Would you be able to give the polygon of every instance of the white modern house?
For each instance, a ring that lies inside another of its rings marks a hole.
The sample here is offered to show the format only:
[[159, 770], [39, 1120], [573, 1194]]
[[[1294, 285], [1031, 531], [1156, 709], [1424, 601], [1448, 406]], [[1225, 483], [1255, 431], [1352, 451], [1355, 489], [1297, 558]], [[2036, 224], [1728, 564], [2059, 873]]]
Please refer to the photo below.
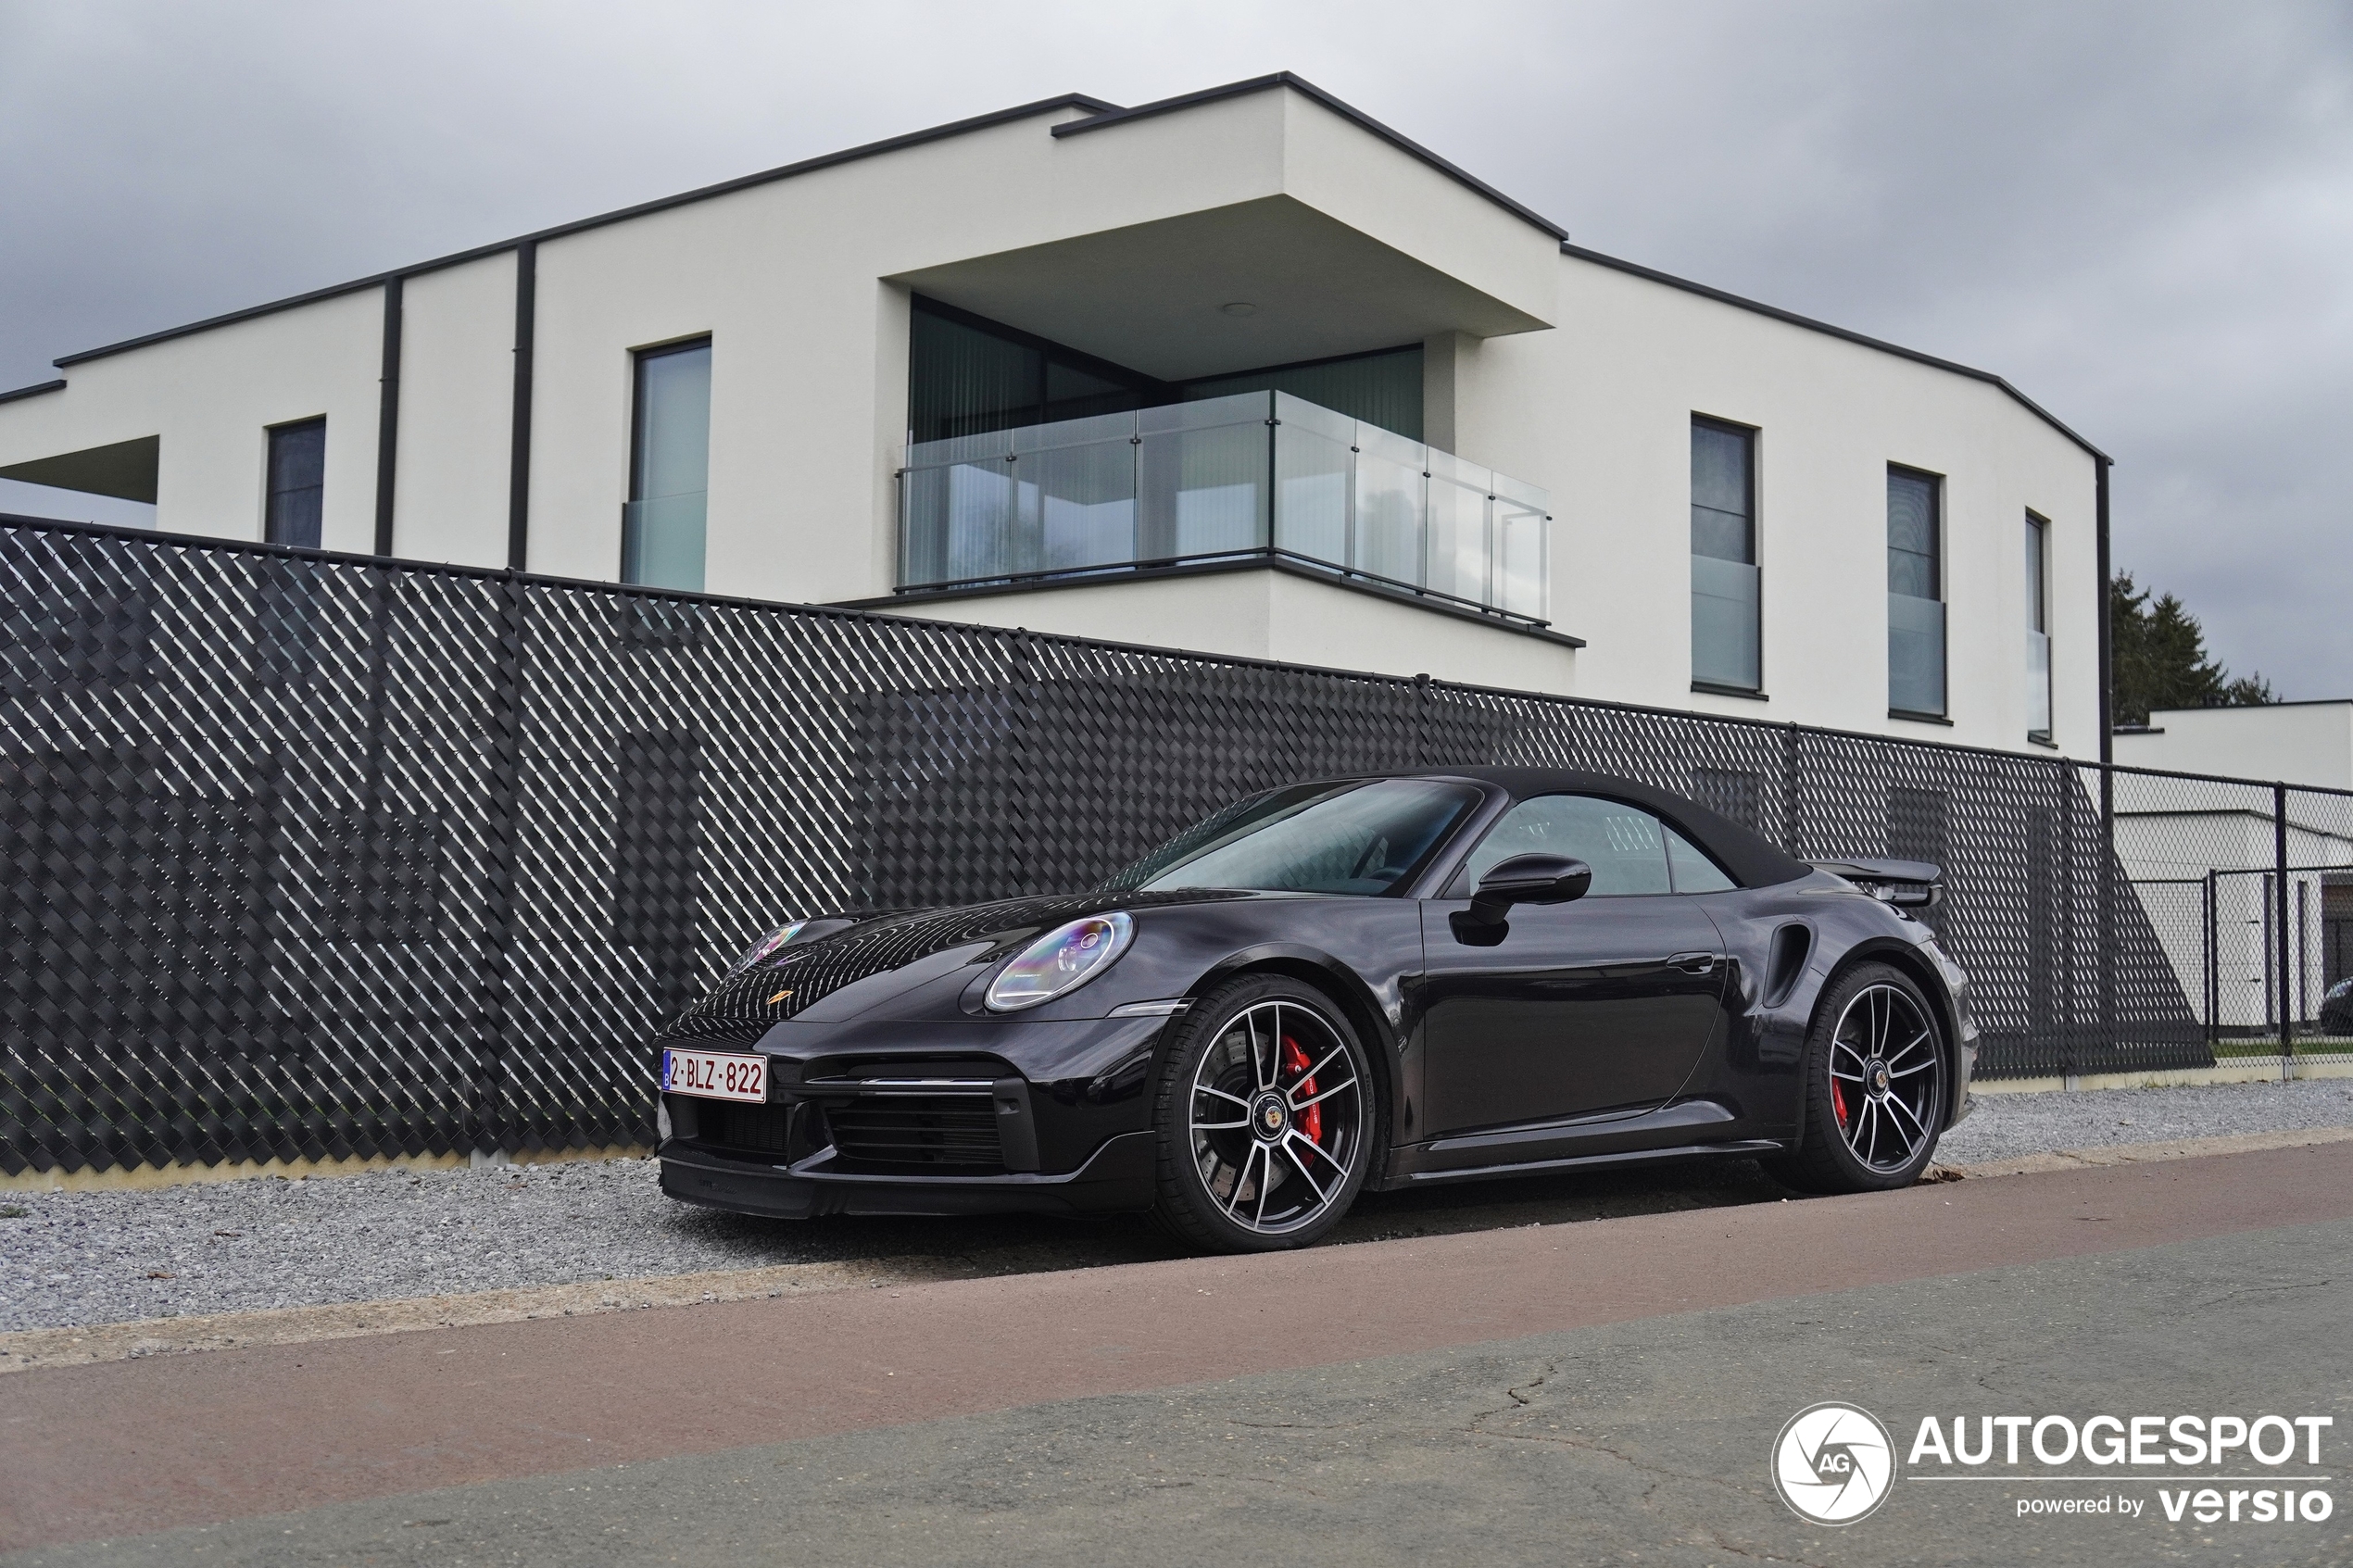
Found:
[[891, 140], [59, 359], [60, 379], [0, 395], [0, 477], [153, 502], [160, 529], [995, 624], [2026, 750], [2099, 753], [2107, 458], [2000, 379], [1579, 248], [1556, 225], [1311, 85], [1285, 74], [1131, 108], [1068, 95]]

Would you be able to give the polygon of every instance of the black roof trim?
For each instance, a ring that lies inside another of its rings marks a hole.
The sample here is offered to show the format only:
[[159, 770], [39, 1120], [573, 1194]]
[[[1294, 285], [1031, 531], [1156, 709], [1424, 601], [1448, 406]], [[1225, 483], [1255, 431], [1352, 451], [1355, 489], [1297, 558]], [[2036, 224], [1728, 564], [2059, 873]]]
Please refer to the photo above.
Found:
[[1565, 244], [1567, 231], [1473, 175], [1292, 72], [1283, 71], [1131, 107], [1111, 107], [1088, 119], [1054, 126], [1051, 133], [1056, 137], [1078, 134], [1218, 101], [1282, 87], [1295, 90]]
[[67, 383], [62, 378], [44, 383], [0, 392], [0, 404], [34, 396], [65, 389]]
[[215, 328], [385, 284], [395, 279], [416, 276], [511, 251], [525, 244], [534, 244], [868, 157], [1069, 107], [1084, 108], [1100, 115], [1118, 107], [1083, 94], [1067, 94], [832, 153], [418, 263], [59, 358], [52, 364], [63, 368]]
[[1997, 374], [1923, 353], [1568, 243], [1565, 238], [1560, 245], [1563, 254], [1715, 300], [1724, 304], [1995, 386], [2092, 457], [2106, 464], [2114, 460]]

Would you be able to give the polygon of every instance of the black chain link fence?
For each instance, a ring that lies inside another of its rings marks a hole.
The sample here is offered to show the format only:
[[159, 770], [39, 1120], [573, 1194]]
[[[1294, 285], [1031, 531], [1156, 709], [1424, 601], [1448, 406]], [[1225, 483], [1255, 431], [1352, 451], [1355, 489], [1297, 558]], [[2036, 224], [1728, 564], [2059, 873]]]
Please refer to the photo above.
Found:
[[635, 1145], [650, 1140], [650, 1035], [780, 914], [1081, 889], [1234, 796], [1300, 777], [1457, 760], [1596, 768], [1693, 795], [1807, 858], [1887, 853], [1944, 864], [1952, 896], [1932, 918], [1974, 980], [1989, 1076], [2155, 1069], [2212, 1062], [2204, 1000], [2108, 847], [2097, 779], [2061, 760], [1413, 681], [1278, 667], [992, 630], [75, 526], [0, 524], [0, 847], [7, 974], [0, 1057], [0, 1171]]

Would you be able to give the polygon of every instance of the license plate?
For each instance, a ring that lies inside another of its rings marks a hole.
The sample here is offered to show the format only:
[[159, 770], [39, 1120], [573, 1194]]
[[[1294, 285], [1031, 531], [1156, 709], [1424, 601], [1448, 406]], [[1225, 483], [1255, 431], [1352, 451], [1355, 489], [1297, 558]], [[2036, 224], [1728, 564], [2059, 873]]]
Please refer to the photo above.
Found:
[[765, 1102], [768, 1058], [665, 1048], [662, 1054], [661, 1086], [665, 1092], [729, 1100]]

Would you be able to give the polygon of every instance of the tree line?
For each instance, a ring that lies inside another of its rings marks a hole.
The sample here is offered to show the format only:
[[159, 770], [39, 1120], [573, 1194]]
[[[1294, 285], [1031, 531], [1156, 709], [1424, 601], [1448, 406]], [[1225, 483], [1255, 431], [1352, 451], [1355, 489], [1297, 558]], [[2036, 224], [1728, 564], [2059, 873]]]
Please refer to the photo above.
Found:
[[2129, 572], [2118, 572], [2110, 582], [2109, 607], [2111, 638], [2113, 718], [2118, 724], [2146, 724], [2153, 709], [2265, 705], [2281, 700], [2261, 672], [2235, 678], [2206, 647], [2202, 627], [2176, 596], [2139, 585]]

